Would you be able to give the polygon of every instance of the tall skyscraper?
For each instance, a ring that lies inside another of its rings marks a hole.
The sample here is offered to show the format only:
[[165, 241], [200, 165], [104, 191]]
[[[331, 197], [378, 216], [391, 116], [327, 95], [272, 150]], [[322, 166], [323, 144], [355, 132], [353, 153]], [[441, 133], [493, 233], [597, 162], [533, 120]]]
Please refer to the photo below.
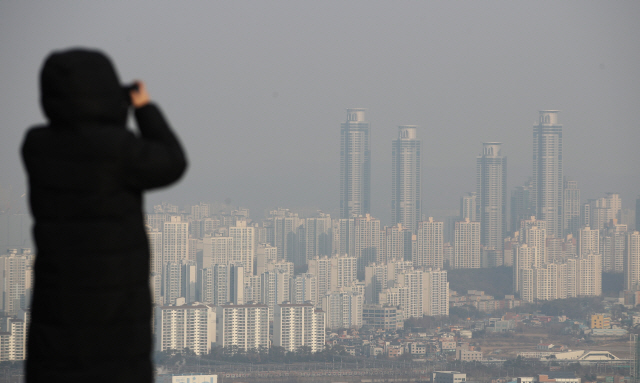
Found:
[[486, 247], [492, 247], [496, 250], [498, 254], [502, 255], [503, 244], [506, 232], [506, 193], [507, 159], [501, 152], [501, 147], [502, 143], [494, 142], [487, 142], [483, 144], [483, 150], [482, 155], [477, 157], [477, 201], [478, 217], [481, 223], [481, 244]]
[[370, 125], [365, 120], [365, 109], [359, 108], [347, 109], [347, 121], [341, 124], [341, 133], [340, 186], [340, 218], [348, 218], [363, 215], [370, 213], [371, 171]]
[[532, 199], [537, 218], [546, 222], [548, 236], [562, 237], [563, 231], [563, 168], [562, 145], [562, 126], [558, 122], [558, 110], [553, 110], [539, 111], [539, 123], [533, 127], [533, 182]]
[[398, 127], [398, 139], [392, 141], [392, 202], [391, 204], [393, 224], [400, 223], [416, 234], [418, 226], [418, 222], [421, 218], [421, 142], [417, 137], [417, 130], [415, 126], [410, 126], [406, 125]]

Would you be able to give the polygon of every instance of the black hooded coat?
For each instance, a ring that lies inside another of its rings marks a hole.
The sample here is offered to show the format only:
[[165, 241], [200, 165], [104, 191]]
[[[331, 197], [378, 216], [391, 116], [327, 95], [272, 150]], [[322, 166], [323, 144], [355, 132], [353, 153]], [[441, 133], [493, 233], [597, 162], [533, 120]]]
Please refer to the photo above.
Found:
[[72, 50], [53, 54], [46, 60], [41, 73], [41, 103], [50, 124], [28, 130], [22, 148], [23, 161], [28, 173], [30, 206], [34, 221], [33, 233], [36, 246], [36, 258], [34, 268], [34, 286], [28, 335], [26, 374], [27, 382], [151, 382], [153, 378], [151, 355], [151, 298], [149, 284], [149, 248], [142, 214], [142, 191], [171, 184], [181, 176], [186, 168], [185, 154], [157, 106], [150, 104], [134, 110], [140, 134], [135, 136], [125, 125], [130, 105], [128, 93], [123, 88], [109, 59], [98, 51]]

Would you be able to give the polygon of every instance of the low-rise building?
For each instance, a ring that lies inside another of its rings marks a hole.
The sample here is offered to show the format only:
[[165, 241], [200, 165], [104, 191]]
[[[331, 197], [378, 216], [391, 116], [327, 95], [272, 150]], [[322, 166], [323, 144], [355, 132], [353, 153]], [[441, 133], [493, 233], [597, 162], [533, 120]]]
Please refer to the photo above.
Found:
[[391, 330], [393, 331], [404, 328], [404, 315], [402, 310], [395, 306], [379, 304], [367, 304], [363, 306], [362, 322], [364, 326], [374, 329]]
[[466, 381], [466, 373], [463, 373], [455, 371], [436, 371], [432, 373], [431, 383], [460, 383]]
[[594, 314], [592, 315], [591, 316], [591, 329], [608, 329], [611, 327], [610, 322], [611, 320], [608, 314]]

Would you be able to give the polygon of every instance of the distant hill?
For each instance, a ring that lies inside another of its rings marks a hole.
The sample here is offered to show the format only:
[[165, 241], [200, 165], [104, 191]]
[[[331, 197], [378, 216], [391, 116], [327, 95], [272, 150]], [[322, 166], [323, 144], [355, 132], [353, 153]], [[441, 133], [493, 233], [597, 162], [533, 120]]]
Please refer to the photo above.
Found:
[[502, 266], [495, 268], [469, 269], [460, 269], [448, 270], [448, 278], [450, 290], [454, 290], [460, 294], [466, 294], [468, 290], [477, 290], [484, 291], [486, 295], [491, 295], [498, 299], [503, 299], [505, 295], [513, 294], [513, 275], [511, 267]]

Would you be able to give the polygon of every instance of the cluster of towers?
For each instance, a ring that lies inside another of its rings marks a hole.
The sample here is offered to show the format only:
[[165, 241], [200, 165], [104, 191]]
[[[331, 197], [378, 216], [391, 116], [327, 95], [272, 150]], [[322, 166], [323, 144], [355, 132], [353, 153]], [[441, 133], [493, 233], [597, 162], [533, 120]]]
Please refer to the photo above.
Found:
[[[614, 193], [582, 203], [577, 182], [566, 178], [563, 169], [563, 128], [559, 123], [557, 110], [539, 111], [539, 120], [533, 127], [532, 178], [522, 186], [518, 186], [511, 194], [511, 215], [507, 216], [507, 158], [503, 155], [501, 142], [485, 142], [476, 162], [476, 191], [462, 196], [459, 215], [449, 222], [434, 222], [444, 229], [444, 239], [435, 237], [416, 246], [414, 237], [413, 260], [415, 265], [427, 264], [438, 267], [463, 268], [493, 267], [503, 265], [514, 266], [514, 290], [522, 295], [525, 300], [552, 299], [584, 295], [601, 295], [601, 272], [625, 272], [626, 290], [638, 290], [640, 278], [640, 261], [637, 252], [637, 232], [628, 230], [633, 215], [622, 211], [619, 194]], [[433, 219], [423, 219], [421, 187], [421, 142], [417, 137], [416, 126], [399, 126], [398, 137], [392, 144], [392, 223], [401, 225], [419, 237], [425, 238], [434, 225]], [[341, 125], [341, 144], [340, 213], [342, 219], [370, 214], [370, 177], [371, 171], [370, 128], [364, 117], [364, 109], [347, 109], [347, 121]], [[442, 263], [419, 262], [425, 251], [419, 251], [436, 243], [435, 259], [443, 259]], [[587, 240], [595, 244], [588, 247]]]

